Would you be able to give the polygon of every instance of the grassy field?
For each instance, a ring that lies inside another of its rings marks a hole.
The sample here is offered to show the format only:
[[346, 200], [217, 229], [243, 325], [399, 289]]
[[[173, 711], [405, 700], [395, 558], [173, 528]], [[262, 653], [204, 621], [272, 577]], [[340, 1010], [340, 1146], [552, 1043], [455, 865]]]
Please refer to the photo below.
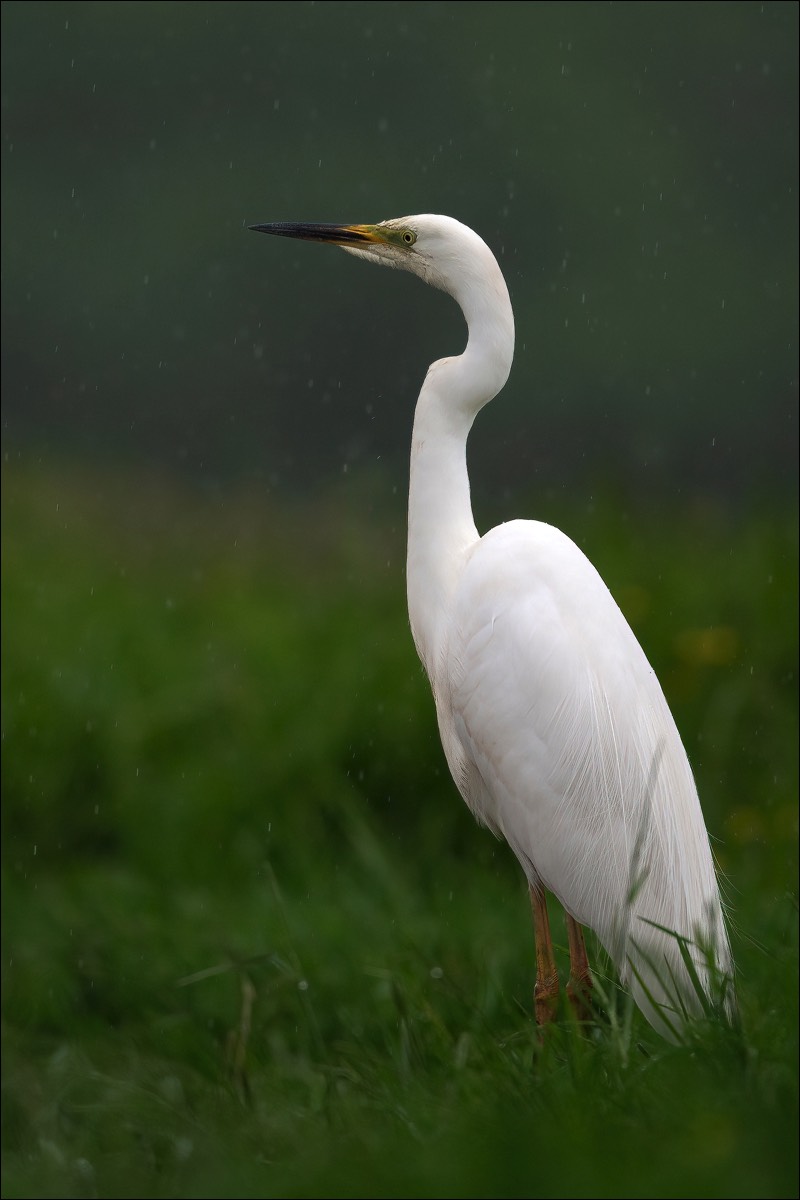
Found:
[[[533, 947], [525, 885], [508, 849], [475, 826], [446, 772], [426, 682], [413, 652], [404, 606], [402, 513], [365, 516], [352, 491], [302, 506], [251, 494], [194, 494], [156, 479], [6, 467], [3, 499], [3, 1196], [395, 1196], [788, 1197], [797, 1195], [797, 518], [774, 510], [731, 515], [699, 503], [668, 514], [604, 502], [566, 508], [553, 500], [527, 513], [560, 523], [595, 561], [626, 612], [665, 686], [692, 760], [730, 903], [742, 1022], [740, 1031], [700, 1024], [687, 1046], [667, 1046], [628, 1005], [599, 958], [598, 981], [605, 998], [591, 1027], [580, 1029], [567, 1015], [540, 1038], [532, 1025]], [[566, 934], [553, 914], [561, 962]]]

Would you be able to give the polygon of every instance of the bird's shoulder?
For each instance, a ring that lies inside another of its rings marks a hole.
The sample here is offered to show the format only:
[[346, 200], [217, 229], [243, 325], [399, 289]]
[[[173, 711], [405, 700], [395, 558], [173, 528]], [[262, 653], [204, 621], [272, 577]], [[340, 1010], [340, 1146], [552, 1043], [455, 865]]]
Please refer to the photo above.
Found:
[[654, 674], [638, 642], [605, 583], [588, 558], [568, 536], [551, 525], [533, 521], [511, 521], [492, 530], [475, 543], [464, 566], [453, 597], [447, 651], [451, 686], [457, 691], [462, 684], [470, 690], [485, 685], [497, 690], [518, 687], [552, 697], [575, 694], [579, 680], [591, 677], [597, 687], [631, 695], [634, 690], [653, 687]]
[[515, 520], [493, 528], [472, 546], [463, 567], [454, 599], [462, 619], [471, 614], [474, 622], [497, 620], [499, 616], [529, 610], [532, 619], [548, 617], [568, 621], [577, 617], [582, 624], [615, 618], [619, 611], [599, 572], [579, 547], [561, 530], [544, 522]]

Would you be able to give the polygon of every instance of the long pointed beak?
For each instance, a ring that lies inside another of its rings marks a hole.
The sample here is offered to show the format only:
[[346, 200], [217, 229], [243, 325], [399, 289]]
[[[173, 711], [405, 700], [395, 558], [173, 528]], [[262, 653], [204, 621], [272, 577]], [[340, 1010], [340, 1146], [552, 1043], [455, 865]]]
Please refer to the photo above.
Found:
[[344, 246], [355, 246], [385, 243], [386, 237], [373, 225], [352, 225], [276, 222], [249, 226], [252, 231], [286, 237], [334, 244]]

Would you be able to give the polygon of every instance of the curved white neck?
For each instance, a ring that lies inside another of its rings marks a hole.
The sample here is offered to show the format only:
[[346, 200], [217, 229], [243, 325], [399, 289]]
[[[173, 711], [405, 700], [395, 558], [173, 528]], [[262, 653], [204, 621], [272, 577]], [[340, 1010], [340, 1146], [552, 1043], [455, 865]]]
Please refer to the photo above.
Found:
[[410, 468], [408, 522], [407, 587], [410, 624], [418, 653], [434, 686], [437, 665], [442, 648], [441, 630], [445, 627], [451, 598], [469, 551], [479, 537], [473, 518], [466, 455], [467, 436], [477, 412], [497, 394], [507, 380], [513, 356], [514, 340], [513, 315], [505, 281], [489, 249], [476, 265], [480, 273], [455, 295], [467, 320], [469, 338], [463, 355], [437, 361], [430, 367], [417, 402], [413, 429]]

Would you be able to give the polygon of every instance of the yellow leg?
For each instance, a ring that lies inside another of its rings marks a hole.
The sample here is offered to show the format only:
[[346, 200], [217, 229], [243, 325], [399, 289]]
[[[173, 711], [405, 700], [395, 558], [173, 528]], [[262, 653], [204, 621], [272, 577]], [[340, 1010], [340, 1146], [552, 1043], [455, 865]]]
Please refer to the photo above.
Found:
[[532, 909], [537, 966], [537, 974], [534, 992], [535, 1019], [538, 1025], [544, 1025], [553, 1020], [556, 1014], [558, 1003], [559, 984], [553, 951], [552, 941], [544, 889], [537, 885], [530, 885], [529, 889]]
[[591, 1015], [591, 1003], [592, 981], [582, 928], [578, 922], [567, 913], [566, 920], [570, 959], [570, 978], [567, 988], [568, 997], [579, 1020], [588, 1020]]

